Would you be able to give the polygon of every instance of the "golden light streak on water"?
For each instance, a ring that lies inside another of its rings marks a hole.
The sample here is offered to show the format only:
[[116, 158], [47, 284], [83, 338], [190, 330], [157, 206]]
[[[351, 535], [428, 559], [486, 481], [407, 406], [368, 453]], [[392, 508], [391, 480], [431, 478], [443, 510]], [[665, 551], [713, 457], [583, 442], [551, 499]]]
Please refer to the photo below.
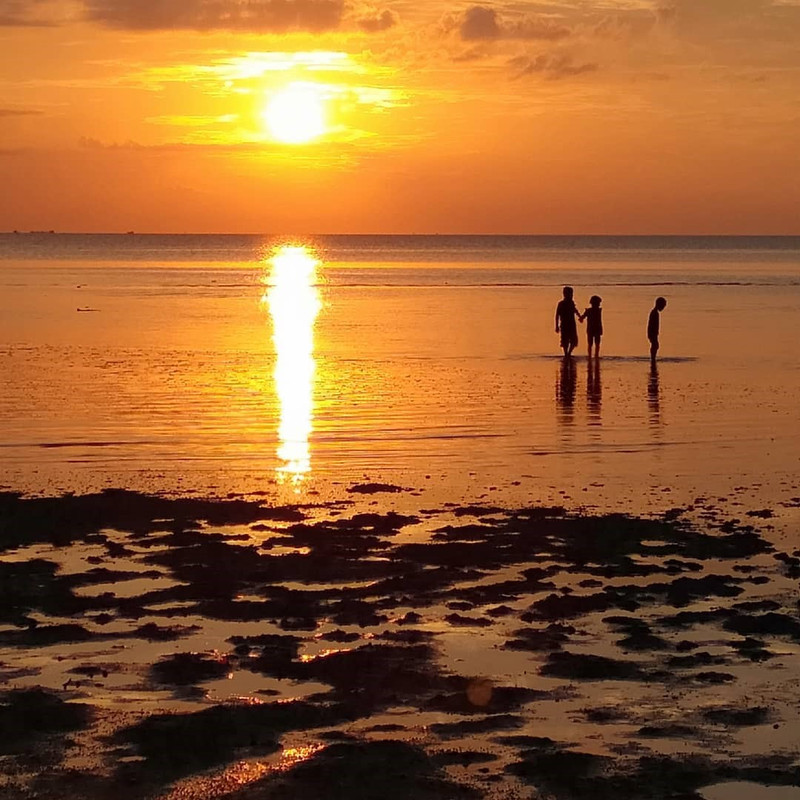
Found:
[[273, 326], [273, 339], [276, 356], [274, 382], [280, 410], [278, 458], [280, 463], [277, 470], [279, 482], [299, 485], [311, 470], [310, 438], [313, 428], [315, 362], [314, 353], [314, 327], [321, 305], [317, 282], [317, 269], [320, 263], [311, 250], [304, 246], [280, 246], [269, 259], [270, 271], [267, 280], [268, 288], [261, 301], [268, 304]]

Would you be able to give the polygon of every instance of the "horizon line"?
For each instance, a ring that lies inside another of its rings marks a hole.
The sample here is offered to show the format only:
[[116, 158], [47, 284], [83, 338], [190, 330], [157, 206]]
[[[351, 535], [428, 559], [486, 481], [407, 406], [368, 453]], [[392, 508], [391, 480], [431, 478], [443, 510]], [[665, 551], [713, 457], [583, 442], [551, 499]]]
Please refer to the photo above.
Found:
[[28, 230], [13, 229], [0, 231], [0, 235], [120, 236], [227, 236], [308, 237], [361, 236], [404, 237], [408, 236], [421, 237], [470, 237], [563, 238], [771, 238], [800, 238], [800, 230], [796, 233], [530, 233], [508, 232], [328, 232], [301, 233], [204, 231], [138, 231], [134, 230], [98, 231], [78, 231], [50, 229], [34, 229]]

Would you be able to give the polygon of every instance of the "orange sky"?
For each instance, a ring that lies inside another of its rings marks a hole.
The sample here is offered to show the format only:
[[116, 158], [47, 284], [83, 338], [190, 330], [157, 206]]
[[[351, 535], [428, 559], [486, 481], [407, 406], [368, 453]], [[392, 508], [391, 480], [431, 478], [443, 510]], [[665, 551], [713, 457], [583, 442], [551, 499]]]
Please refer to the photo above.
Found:
[[[564, 0], [475, 4], [436, 0], [99, 0], [0, 0], [0, 230], [264, 232], [645, 233], [800, 233], [800, 0]], [[310, 88], [326, 118], [322, 135], [300, 145], [277, 141], [264, 114], [273, 98], [290, 84]]]

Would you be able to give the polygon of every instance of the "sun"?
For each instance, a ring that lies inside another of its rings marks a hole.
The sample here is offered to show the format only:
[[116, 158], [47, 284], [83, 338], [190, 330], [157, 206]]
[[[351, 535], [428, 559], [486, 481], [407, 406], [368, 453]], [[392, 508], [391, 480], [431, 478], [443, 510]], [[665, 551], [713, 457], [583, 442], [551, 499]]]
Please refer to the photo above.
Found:
[[272, 137], [278, 141], [287, 144], [304, 144], [317, 139], [326, 132], [325, 101], [318, 86], [296, 83], [285, 87], [272, 96], [263, 114], [264, 119]]

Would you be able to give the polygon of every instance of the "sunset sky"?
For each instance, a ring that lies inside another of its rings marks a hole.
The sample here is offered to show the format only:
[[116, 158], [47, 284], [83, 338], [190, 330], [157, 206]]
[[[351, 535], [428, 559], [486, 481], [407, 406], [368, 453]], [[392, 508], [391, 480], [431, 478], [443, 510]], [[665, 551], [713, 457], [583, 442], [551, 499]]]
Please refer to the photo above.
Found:
[[0, 230], [327, 233], [347, 232], [558, 233], [800, 233], [800, 0], [592, 0], [462, 3], [449, 0], [182, 0], [0, 0]]

